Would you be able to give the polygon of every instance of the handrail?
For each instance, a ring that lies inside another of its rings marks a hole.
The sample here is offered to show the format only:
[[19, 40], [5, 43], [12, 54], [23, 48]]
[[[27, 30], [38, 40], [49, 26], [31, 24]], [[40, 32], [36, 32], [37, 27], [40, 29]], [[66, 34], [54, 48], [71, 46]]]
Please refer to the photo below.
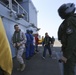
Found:
[[1, 1], [0, 2], [3, 6], [4, 6], [9, 9], [8, 5], [7, 5]]
[[[17, 8], [16, 5], [12, 4], [12, 9], [11, 10], [13, 9], [15, 11], [19, 14], [22, 14], [20, 12], [20, 8], [23, 10], [21, 11], [23, 15], [24, 12], [25, 15], [24, 20], [25, 18], [27, 22], [28, 20], [28, 14], [26, 10], [15, 0], [13, 1], [17, 4]], [[0, 2], [0, 3], [9, 9], [10, 9], [9, 5], [7, 5], [1, 1]], [[13, 7], [14, 7], [18, 10], [15, 10]]]
[[22, 10], [23, 8], [23, 12], [24, 11], [28, 14], [24, 8], [15, 0], [14, 0], [18, 5]]
[[[16, 0], [14, 0], [18, 7], [18, 11], [17, 11], [19, 13], [19, 10], [21, 8], [23, 10], [23, 13], [26, 13], [27, 21], [28, 21], [28, 14], [26, 11]], [[21, 7], [19, 8], [19, 7]]]

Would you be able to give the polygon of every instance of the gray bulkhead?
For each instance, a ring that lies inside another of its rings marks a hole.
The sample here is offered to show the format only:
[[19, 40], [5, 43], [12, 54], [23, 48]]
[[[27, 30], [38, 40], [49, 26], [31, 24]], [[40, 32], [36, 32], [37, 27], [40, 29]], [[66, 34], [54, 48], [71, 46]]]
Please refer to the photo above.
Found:
[[[16, 56], [16, 52], [13, 46], [12, 45], [11, 40], [14, 30], [14, 26], [15, 24], [19, 24], [20, 29], [25, 33], [26, 33], [26, 28], [27, 30], [30, 26], [29, 27], [30, 23], [30, 22], [25, 20], [25, 19], [22, 18], [18, 19], [15, 18], [16, 16], [13, 12], [11, 16], [10, 15], [10, 10], [6, 7], [1, 4], [0, 5], [0, 9], [1, 7], [0, 14], [0, 15], [2, 19], [5, 30], [10, 44], [12, 53], [12, 57], [15, 57]], [[31, 18], [33, 19], [35, 18]], [[33, 21], [32, 23], [34, 23]], [[26, 7], [27, 7], [27, 6], [26, 5]], [[37, 15], [36, 14], [36, 16], [37, 16]], [[36, 22], [37, 22], [38, 21], [36, 21]], [[34, 20], [34, 21], [35, 21], [35, 20]]]
[[29, 23], [31, 23], [35, 25], [37, 28], [37, 13], [38, 13], [32, 1], [30, 0], [22, 0], [24, 1], [20, 2], [21, 6], [28, 12], [28, 17]]

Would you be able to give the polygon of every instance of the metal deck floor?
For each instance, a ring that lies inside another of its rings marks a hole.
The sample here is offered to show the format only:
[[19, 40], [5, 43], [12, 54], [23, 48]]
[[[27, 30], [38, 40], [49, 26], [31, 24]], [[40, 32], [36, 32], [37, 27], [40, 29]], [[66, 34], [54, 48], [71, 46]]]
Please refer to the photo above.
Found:
[[[17, 71], [18, 64], [19, 65], [15, 57], [13, 60], [13, 64], [14, 63], [13, 67], [13, 71], [12, 75], [61, 75], [61, 72], [59, 64], [56, 58], [56, 56], [53, 52], [52, 57], [52, 58], [49, 57], [48, 50], [47, 53], [45, 61], [43, 58], [42, 60], [42, 56], [43, 48], [41, 47], [39, 47], [39, 52], [33, 56], [30, 60], [26, 60], [25, 57], [25, 55], [23, 56], [26, 66], [25, 70], [21, 72], [19, 71]], [[55, 51], [56, 50], [57, 52], [56, 48], [53, 48], [52, 51]]]

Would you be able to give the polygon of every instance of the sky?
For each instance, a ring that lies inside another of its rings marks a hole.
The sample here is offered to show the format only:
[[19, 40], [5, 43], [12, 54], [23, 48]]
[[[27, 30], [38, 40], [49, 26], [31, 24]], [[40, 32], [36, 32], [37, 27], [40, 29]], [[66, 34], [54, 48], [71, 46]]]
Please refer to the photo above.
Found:
[[41, 28], [39, 32], [39, 35], [44, 36], [47, 31], [50, 37], [51, 36], [55, 36], [53, 37], [57, 38], [57, 35], [58, 29], [63, 20], [62, 20], [58, 14], [58, 12], [57, 11], [60, 6], [65, 3], [70, 3], [70, 2], [75, 4], [76, 6], [76, 0], [32, 0], [33, 3], [37, 11], [38, 11], [37, 16], [37, 24], [38, 28]]

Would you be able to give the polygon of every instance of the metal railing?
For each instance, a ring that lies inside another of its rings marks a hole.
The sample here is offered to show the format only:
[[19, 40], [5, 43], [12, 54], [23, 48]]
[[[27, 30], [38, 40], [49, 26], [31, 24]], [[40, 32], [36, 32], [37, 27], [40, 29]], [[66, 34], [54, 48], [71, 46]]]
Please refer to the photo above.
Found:
[[[25, 19], [26, 21], [28, 21], [28, 14], [27, 11], [16, 0], [14, 0], [15, 3], [13, 4], [11, 3], [11, 5], [8, 4], [7, 6], [2, 0], [0, 0], [0, 3], [9, 9], [16, 11], [17, 14], [26, 14], [24, 15], [23, 19]], [[12, 7], [11, 7], [12, 4]], [[12, 2], [12, 1], [11, 1]], [[10, 2], [9, 3], [10, 3]]]
[[4, 6], [9, 9], [9, 5], [7, 5], [1, 0], [0, 1], [0, 3]]
[[26, 19], [27, 22], [28, 20], [28, 14], [24, 8], [15, 0], [14, 0], [15, 4], [12, 5], [13, 10], [14, 10], [19, 14], [25, 14], [24, 19]]

